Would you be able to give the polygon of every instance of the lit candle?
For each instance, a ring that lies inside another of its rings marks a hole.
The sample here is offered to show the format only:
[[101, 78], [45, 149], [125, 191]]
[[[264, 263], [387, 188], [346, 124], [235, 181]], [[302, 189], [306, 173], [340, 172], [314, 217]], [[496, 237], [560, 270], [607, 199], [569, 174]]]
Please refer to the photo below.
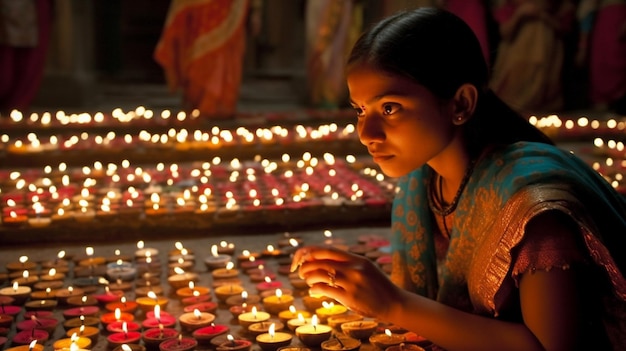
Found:
[[218, 300], [225, 302], [230, 296], [237, 295], [241, 294], [244, 290], [244, 289], [241, 285], [229, 284], [228, 285], [224, 285], [216, 287], [214, 290], [216, 296]]
[[217, 245], [212, 245], [211, 250], [211, 255], [207, 256], [204, 261], [207, 268], [211, 270], [219, 268], [223, 268], [226, 267], [227, 263], [231, 261], [231, 256], [226, 254], [219, 254], [219, 250]]
[[173, 328], [166, 327], [162, 324], [160, 324], [156, 327], [152, 327], [145, 330], [142, 335], [142, 340], [145, 346], [150, 349], [157, 347], [166, 340], [177, 339], [181, 332]]
[[226, 334], [230, 329], [227, 325], [210, 323], [210, 325], [196, 329], [192, 332], [192, 336], [202, 345], [206, 345], [210, 343], [210, 340], [219, 335]]
[[[217, 345], [216, 350], [219, 351], [246, 351], [250, 350], [252, 344], [250, 341], [243, 339], [235, 339], [231, 334], [227, 335], [227, 340]], [[216, 339], [220, 337], [218, 336]]]
[[290, 305], [287, 310], [280, 311], [278, 315], [279, 320], [284, 323], [286, 323], [290, 320], [293, 319], [298, 318], [298, 315], [302, 315], [305, 319], [311, 317], [311, 313], [307, 311], [303, 310], [297, 310], [295, 306], [294, 305]]
[[256, 337], [256, 341], [263, 351], [274, 351], [281, 347], [287, 346], [291, 344], [292, 338], [291, 334], [283, 332], [275, 332], [275, 323], [272, 323], [269, 328], [268, 332], [261, 334]]
[[123, 324], [122, 332], [110, 334], [107, 338], [108, 343], [109, 347], [113, 347], [123, 345], [121, 344], [138, 343], [141, 339], [141, 333], [137, 331], [128, 331], [126, 324]]
[[266, 321], [270, 319], [270, 314], [266, 312], [257, 310], [254, 306], [250, 312], [242, 313], [238, 316], [238, 320], [239, 324], [246, 330], [251, 324]]
[[54, 342], [52, 346], [54, 350], [63, 350], [78, 349], [83, 350], [90, 349], [92, 345], [92, 341], [90, 338], [78, 336], [75, 332], [69, 338], [65, 338], [59, 339]]
[[176, 318], [168, 313], [161, 311], [161, 307], [159, 305], [155, 305], [153, 311], [147, 313], [146, 318], [142, 323], [144, 329], [156, 328], [162, 326], [166, 328], [174, 327], [176, 323]]
[[369, 342], [374, 345], [383, 350], [387, 349], [389, 347], [398, 345], [406, 340], [403, 335], [391, 333], [390, 329], [385, 329], [384, 333], [376, 333], [372, 334], [369, 338]]
[[318, 320], [316, 315], [313, 315], [311, 319], [311, 324], [308, 324], [300, 326], [295, 329], [295, 333], [303, 344], [312, 347], [319, 347], [323, 341], [325, 341], [329, 339], [332, 333], [332, 329], [329, 325], [318, 324]]
[[271, 278], [267, 276], [266, 275], [264, 282], [258, 283], [256, 286], [257, 292], [261, 293], [268, 290], [274, 290], [282, 288], [282, 282], [277, 280], [271, 280]]
[[333, 303], [335, 302], [322, 301], [322, 307], [315, 310], [315, 314], [316, 313], [320, 319], [322, 323], [326, 323], [327, 319], [332, 316], [335, 316], [344, 314], [348, 311], [346, 307], [342, 305]]
[[228, 262], [225, 268], [217, 268], [213, 270], [211, 274], [214, 279], [229, 279], [234, 278], [238, 276], [239, 272], [237, 269], [234, 269], [234, 263], [232, 262]]
[[275, 289], [275, 295], [263, 298], [263, 302], [264, 308], [268, 313], [276, 315], [283, 311], [288, 310], [294, 301], [294, 297], [291, 295], [283, 295], [281, 289]]
[[174, 270], [175, 274], [168, 277], [168, 282], [172, 288], [177, 289], [187, 286], [192, 281], [196, 282], [199, 278], [197, 274], [192, 272], [187, 272], [179, 267], [175, 267]]
[[104, 313], [106, 314], [101, 315], [100, 319], [102, 323], [102, 324], [107, 325], [114, 322], [130, 322], [134, 320], [134, 315], [130, 313], [126, 312], [121, 312], [120, 308], [116, 308], [114, 312]]
[[181, 327], [188, 331], [192, 331], [196, 329], [210, 325], [214, 321], [216, 317], [212, 314], [207, 312], [200, 312], [197, 308], [192, 312], [182, 313], [184, 314], [180, 315], [179, 320]]
[[160, 308], [165, 308], [169, 302], [168, 298], [156, 295], [153, 291], [149, 291], [146, 297], [140, 297], [135, 300], [139, 306], [143, 311], [149, 311], [153, 310], [156, 305], [160, 306]]
[[11, 287], [7, 287], [0, 289], [0, 296], [5, 296], [13, 298], [16, 305], [20, 305], [24, 303], [29, 297], [32, 291], [30, 287], [26, 286], [19, 286], [18, 282], [14, 282]]

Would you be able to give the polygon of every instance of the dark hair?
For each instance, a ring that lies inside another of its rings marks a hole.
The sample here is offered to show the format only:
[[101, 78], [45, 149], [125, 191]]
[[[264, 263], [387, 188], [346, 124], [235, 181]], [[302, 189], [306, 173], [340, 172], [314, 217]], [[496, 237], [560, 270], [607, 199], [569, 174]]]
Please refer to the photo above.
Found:
[[480, 93], [475, 113], [465, 125], [465, 132], [470, 152], [479, 152], [486, 146], [492, 144], [509, 144], [521, 140], [542, 142], [553, 144], [550, 139], [497, 97], [488, 87], [489, 71], [478, 40], [471, 29], [463, 20], [451, 13], [437, 8], [424, 7], [413, 10], [402, 12], [382, 20], [358, 39], [351, 52], [347, 64], [367, 63], [379, 67], [383, 70], [408, 77], [431, 91], [434, 95], [443, 100], [452, 98], [460, 86], [467, 83], [474, 85]]

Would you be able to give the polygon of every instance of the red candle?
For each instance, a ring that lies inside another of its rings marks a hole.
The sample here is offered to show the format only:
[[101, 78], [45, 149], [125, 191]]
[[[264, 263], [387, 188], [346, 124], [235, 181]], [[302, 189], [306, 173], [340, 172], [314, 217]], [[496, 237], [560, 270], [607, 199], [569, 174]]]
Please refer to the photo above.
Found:
[[121, 298], [124, 294], [124, 292], [119, 290], [110, 291], [108, 287], [105, 287], [105, 292], [94, 296], [98, 301], [100, 303], [105, 305], [105, 304], [113, 302], [117, 302], [121, 300]]
[[201, 312], [206, 312], [213, 313], [217, 310], [218, 306], [219, 305], [215, 302], [201, 302], [203, 303], [199, 303], [190, 305], [184, 307], [184, 312], [193, 312], [194, 310], [198, 310]]
[[123, 322], [122, 328], [123, 332], [114, 333], [108, 336], [107, 339], [109, 347], [119, 346], [123, 344], [134, 343], [138, 343], [141, 339], [141, 333], [137, 331], [128, 331], [127, 324]]
[[211, 295], [207, 294], [205, 295], [194, 296], [183, 298], [181, 301], [183, 305], [187, 305], [198, 304], [204, 302], [210, 301], [211, 299]]
[[104, 306], [106, 310], [114, 312], [118, 308], [121, 312], [134, 313], [138, 307], [138, 304], [134, 301], [126, 301], [125, 297], [121, 297], [120, 301], [118, 302], [112, 302], [108, 303]]
[[14, 320], [14, 317], [10, 315], [6, 314], [0, 314], [0, 327], [10, 328]]
[[272, 281], [269, 277], [266, 277], [265, 281], [257, 284], [256, 288], [260, 293], [264, 291], [277, 289], [282, 288], [282, 282], [275, 280]]
[[193, 350], [197, 347], [198, 343], [195, 339], [187, 337], [182, 337], [184, 336], [180, 335], [176, 338], [164, 341], [158, 346], [161, 351], [188, 351]]
[[160, 326], [153, 328], [148, 329], [144, 331], [142, 335], [142, 339], [146, 347], [155, 347], [160, 345], [163, 341], [177, 338], [181, 334], [178, 330], [171, 328], [163, 327], [165, 326], [161, 325]]
[[125, 322], [130, 322], [134, 320], [134, 315], [127, 312], [121, 312], [121, 310], [116, 308], [115, 312], [106, 313], [101, 316], [100, 319], [101, 323], [107, 325], [114, 322], [118, 321]]
[[106, 325], [106, 328], [108, 332], [112, 333], [116, 333], [123, 332], [123, 326], [125, 322], [126, 324], [127, 330], [130, 331], [138, 331], [142, 328], [140, 324], [133, 321], [116, 321]]
[[204, 344], [209, 342], [213, 338], [220, 335], [227, 333], [230, 329], [227, 325], [216, 324], [212, 324], [209, 326], [203, 327], [193, 331], [192, 335], [199, 343]]
[[164, 327], [167, 328], [174, 327], [177, 321], [176, 317], [169, 314], [165, 312], [160, 312], [160, 306], [156, 305], [153, 311], [146, 313], [146, 319], [142, 323], [142, 327], [145, 329]]

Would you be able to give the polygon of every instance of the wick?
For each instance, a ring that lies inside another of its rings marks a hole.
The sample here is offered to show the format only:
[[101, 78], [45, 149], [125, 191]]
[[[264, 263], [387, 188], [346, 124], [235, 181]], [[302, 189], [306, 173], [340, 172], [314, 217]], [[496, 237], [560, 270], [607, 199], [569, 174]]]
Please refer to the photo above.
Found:
[[345, 346], [339, 337], [335, 334], [333, 334], [334, 337], [341, 346], [343, 349]]

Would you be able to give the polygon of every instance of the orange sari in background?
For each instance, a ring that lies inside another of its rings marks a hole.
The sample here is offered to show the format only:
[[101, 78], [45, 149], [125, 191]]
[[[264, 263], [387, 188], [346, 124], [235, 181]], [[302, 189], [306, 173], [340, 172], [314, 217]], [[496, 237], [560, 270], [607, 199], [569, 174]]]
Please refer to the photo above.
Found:
[[222, 118], [231, 117], [235, 114], [242, 77], [246, 35], [246, 20], [248, 12], [248, 0], [172, 0], [163, 31], [154, 53], [155, 60], [163, 67], [168, 85], [172, 92], [182, 89], [183, 108], [188, 111], [197, 109], [202, 116]]

